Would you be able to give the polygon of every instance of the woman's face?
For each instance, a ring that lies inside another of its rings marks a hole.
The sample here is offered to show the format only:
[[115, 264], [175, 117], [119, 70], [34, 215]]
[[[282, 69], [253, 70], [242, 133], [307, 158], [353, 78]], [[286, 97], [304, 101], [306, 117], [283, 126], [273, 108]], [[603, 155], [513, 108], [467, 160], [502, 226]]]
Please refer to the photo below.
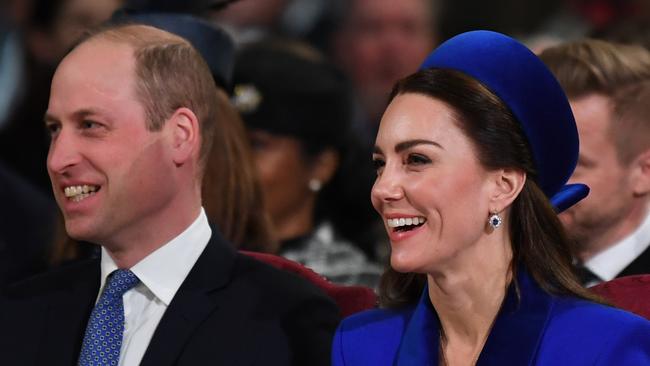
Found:
[[309, 196], [314, 194], [308, 189], [308, 183], [313, 174], [311, 168], [304, 159], [301, 145], [298, 139], [287, 136], [275, 135], [259, 129], [250, 129], [249, 135], [256, 166], [263, 192], [264, 202], [272, 220], [277, 225], [292, 217], [297, 212], [303, 212], [302, 207]]
[[407, 272], [432, 273], [443, 264], [473, 247], [485, 233], [489, 210], [489, 196], [493, 186], [490, 174], [480, 165], [470, 141], [456, 125], [452, 109], [442, 102], [420, 94], [407, 93], [395, 97], [383, 115], [378, 133], [373, 159], [377, 168], [377, 177], [371, 193], [373, 205], [382, 217], [391, 242], [391, 265], [396, 271]]

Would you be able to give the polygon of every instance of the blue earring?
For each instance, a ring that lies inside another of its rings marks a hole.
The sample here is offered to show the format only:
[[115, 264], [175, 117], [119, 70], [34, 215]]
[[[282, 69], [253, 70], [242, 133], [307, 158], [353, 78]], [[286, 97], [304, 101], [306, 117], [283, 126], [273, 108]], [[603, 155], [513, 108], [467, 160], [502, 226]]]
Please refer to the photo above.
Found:
[[502, 218], [497, 214], [499, 213], [493, 213], [489, 218], [488, 222], [490, 226], [494, 229], [498, 228], [502, 223]]

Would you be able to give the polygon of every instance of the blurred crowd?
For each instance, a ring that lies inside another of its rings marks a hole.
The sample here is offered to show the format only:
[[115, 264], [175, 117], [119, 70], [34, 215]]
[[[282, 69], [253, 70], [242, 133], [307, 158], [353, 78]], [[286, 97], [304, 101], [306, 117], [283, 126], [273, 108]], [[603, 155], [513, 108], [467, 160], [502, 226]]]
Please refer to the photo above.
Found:
[[365, 285], [376, 288], [387, 259], [388, 244], [383, 226], [368, 200], [375, 175], [370, 161], [375, 135], [394, 82], [416, 71], [424, 57], [438, 44], [456, 34], [473, 29], [492, 29], [525, 41], [535, 52], [567, 41], [591, 37], [650, 47], [650, 2], [643, 0], [503, 0], [484, 2], [465, 0], [126, 0], [3, 0], [0, 4], [0, 228], [0, 285], [82, 258], [97, 255], [96, 247], [67, 238], [53, 198], [45, 163], [49, 144], [43, 121], [49, 98], [50, 82], [56, 66], [85, 31], [112, 19], [143, 20], [147, 14], [187, 14], [202, 19], [205, 28], [198, 28], [188, 37], [207, 59], [219, 88], [222, 119], [232, 121], [224, 131], [217, 131], [204, 184], [203, 201], [209, 219], [237, 248], [277, 254], [304, 264], [336, 283]]

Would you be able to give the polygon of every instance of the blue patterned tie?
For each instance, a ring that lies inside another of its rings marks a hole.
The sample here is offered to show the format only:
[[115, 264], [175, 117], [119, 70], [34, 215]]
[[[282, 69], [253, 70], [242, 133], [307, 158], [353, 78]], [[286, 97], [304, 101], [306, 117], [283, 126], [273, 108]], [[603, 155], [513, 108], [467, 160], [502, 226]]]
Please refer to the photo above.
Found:
[[114, 270], [109, 276], [102, 293], [92, 312], [86, 329], [78, 364], [79, 366], [118, 365], [123, 336], [124, 324], [124, 309], [122, 295], [139, 283], [139, 279], [129, 270], [123, 269]]

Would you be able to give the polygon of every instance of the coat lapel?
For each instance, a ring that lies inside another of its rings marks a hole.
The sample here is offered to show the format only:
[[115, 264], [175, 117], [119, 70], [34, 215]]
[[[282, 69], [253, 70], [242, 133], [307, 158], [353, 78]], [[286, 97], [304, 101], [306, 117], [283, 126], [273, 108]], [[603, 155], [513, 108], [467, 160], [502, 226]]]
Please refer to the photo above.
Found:
[[[534, 364], [538, 347], [542, 337], [553, 305], [553, 297], [542, 291], [525, 270], [520, 270], [517, 283], [520, 291], [519, 299], [514, 285], [510, 286], [503, 304], [477, 363], [478, 366], [497, 365], [530, 365]], [[439, 320], [428, 296], [428, 288], [426, 285], [423, 293], [405, 330], [400, 347], [397, 354], [396, 365], [438, 365], [439, 355]]]
[[428, 286], [425, 285], [424, 290], [416, 307], [413, 314], [406, 327], [398, 352], [397, 360], [395, 364], [399, 366], [418, 365], [429, 365], [433, 366], [438, 365], [439, 353], [439, 319], [430, 301], [428, 294]]
[[517, 283], [520, 293], [520, 299], [517, 295], [515, 286], [511, 285], [498, 316], [477, 363], [478, 366], [495, 365], [534, 365], [538, 348], [548, 321], [553, 305], [553, 297], [545, 293], [533, 280], [523, 267], [517, 277]]
[[234, 264], [236, 253], [218, 234], [215, 229], [208, 244], [174, 297], [162, 318], [143, 357], [141, 366], [150, 365], [173, 365], [181, 353], [187, 341], [198, 326], [211, 314], [218, 309], [221, 299], [219, 290], [228, 284]]

